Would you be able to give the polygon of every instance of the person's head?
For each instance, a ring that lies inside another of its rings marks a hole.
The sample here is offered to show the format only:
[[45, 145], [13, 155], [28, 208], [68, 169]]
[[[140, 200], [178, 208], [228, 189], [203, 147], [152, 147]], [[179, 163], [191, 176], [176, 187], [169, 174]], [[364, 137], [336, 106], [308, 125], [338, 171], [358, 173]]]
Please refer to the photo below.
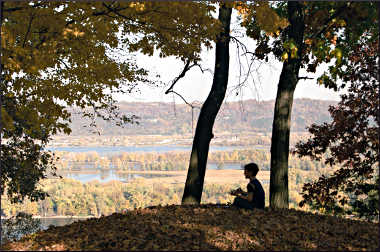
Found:
[[246, 178], [248, 178], [255, 177], [257, 174], [259, 170], [259, 169], [256, 163], [249, 163], [244, 166], [244, 173]]

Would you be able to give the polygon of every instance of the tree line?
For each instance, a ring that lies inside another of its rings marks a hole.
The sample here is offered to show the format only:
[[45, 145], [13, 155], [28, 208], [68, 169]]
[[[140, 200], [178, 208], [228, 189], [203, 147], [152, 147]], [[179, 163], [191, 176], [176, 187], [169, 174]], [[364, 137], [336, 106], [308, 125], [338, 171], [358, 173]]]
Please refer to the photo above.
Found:
[[[7, 199], [2, 199], [2, 213], [6, 216], [13, 216], [22, 211], [30, 214], [44, 216], [54, 216], [58, 215], [67, 216], [93, 216], [108, 215], [117, 212], [155, 205], [179, 204], [181, 195], [183, 192], [183, 186], [176, 184], [153, 184], [145, 183], [144, 180], [138, 179], [129, 183], [125, 183], [114, 181], [106, 183], [92, 182], [85, 184], [79, 182], [71, 179], [62, 179], [58, 181], [54, 179], [44, 181], [44, 189], [49, 193], [50, 197], [37, 202], [26, 201], [22, 204], [11, 204]], [[209, 185], [204, 192], [204, 202], [214, 202], [225, 203], [232, 198], [227, 193], [234, 185]]]
[[[77, 136], [55, 136], [51, 143], [55, 147], [63, 147], [82, 146], [89, 147], [87, 146], [95, 147], [108, 146], [151, 146], [170, 145], [187, 146], [191, 143], [192, 135], [188, 134], [180, 135], [181, 134], [167, 135], [159, 135], [156, 134], [152, 135], [92, 135], [87, 136], [83, 135]], [[215, 146], [240, 146], [269, 147], [271, 142], [270, 133], [251, 132], [246, 131], [242, 132], [224, 132], [216, 135], [212, 143]], [[291, 134], [290, 145], [294, 146], [298, 142], [306, 139], [310, 134], [306, 132], [295, 132]]]
[[[86, 152], [82, 153], [66, 152], [55, 152], [59, 159], [56, 163], [58, 171], [84, 171], [87, 169], [101, 169], [105, 170], [114, 169], [125, 171], [132, 170], [155, 171], [165, 171], [186, 170], [189, 159], [189, 153], [182, 151], [170, 151], [172, 152], [161, 153], [153, 152], [149, 153], [131, 152], [126, 152], [117, 155], [101, 156], [96, 152]], [[270, 170], [270, 152], [267, 150], [240, 149], [231, 151], [215, 151], [210, 153], [208, 162], [216, 164], [219, 169], [223, 169], [223, 167], [229, 163], [242, 164], [253, 162], [257, 163], [261, 170]], [[289, 160], [289, 168], [299, 169], [305, 171], [317, 171], [321, 173], [326, 173], [337, 169], [337, 166], [331, 166], [320, 161], [312, 160], [308, 157], [300, 158], [292, 155]]]
[[[96, 181], [85, 183], [72, 179], [62, 178], [64, 179], [46, 179], [42, 181], [42, 187], [51, 196], [43, 200], [35, 201], [26, 200], [21, 204], [12, 204], [8, 198], [2, 197], [2, 217], [16, 216], [18, 212], [23, 212], [44, 217], [65, 216], [92, 216], [97, 217], [101, 215], [106, 215], [142, 207], [142, 208], [155, 205], [180, 204], [180, 200], [183, 193], [183, 186], [179, 184], [149, 183], [147, 179], [138, 178], [127, 183], [123, 183], [118, 181], [112, 181], [105, 183], [100, 183]], [[246, 182], [242, 176], [242, 183], [233, 183], [213, 184], [206, 184], [202, 197], [202, 203], [214, 203], [225, 204], [233, 202], [233, 197], [228, 192], [238, 187], [245, 188]], [[292, 190], [291, 197], [291, 207], [298, 208], [298, 203], [302, 198], [300, 194], [303, 183], [319, 177], [319, 173], [315, 171], [303, 171], [291, 168], [292, 173], [291, 186]], [[266, 207], [269, 203], [269, 184], [262, 184], [266, 193]]]

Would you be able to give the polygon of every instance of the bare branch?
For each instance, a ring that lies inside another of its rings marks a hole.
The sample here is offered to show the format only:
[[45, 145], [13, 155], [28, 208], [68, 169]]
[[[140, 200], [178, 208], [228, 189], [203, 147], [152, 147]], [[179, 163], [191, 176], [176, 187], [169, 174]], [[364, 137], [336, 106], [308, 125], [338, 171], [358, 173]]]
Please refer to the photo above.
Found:
[[199, 106], [192, 105], [194, 104], [188, 102], [182, 95], [173, 90], [170, 91], [170, 92], [175, 94], [181, 98], [186, 104], [192, 108], [197, 108], [201, 109], [200, 108]]
[[193, 103], [189, 103], [182, 95], [175, 91], [173, 89], [176, 83], [182, 78], [183, 78], [190, 69], [195, 66], [198, 66], [202, 72], [203, 74], [205, 70], [206, 71], [210, 71], [213, 72], [209, 69], [202, 69], [202, 68], [199, 64], [195, 62], [191, 65], [190, 64], [191, 60], [188, 59], [185, 64], [184, 68], [180, 74], [174, 79], [171, 85], [165, 92], [165, 94], [173, 93], [180, 97], [185, 103], [193, 109], [195, 108], [199, 108], [200, 110], [200, 106], [193, 105], [194, 101]]
[[184, 68], [180, 74], [176, 77], [170, 87], [166, 90], [165, 94], [173, 93], [180, 97], [183, 101], [193, 109], [194, 108], [201, 108], [197, 106], [195, 106], [187, 101], [182, 95], [177, 92], [173, 90], [174, 86], [180, 79], [184, 77], [188, 70], [195, 66], [199, 66], [201, 70], [202, 70], [201, 66], [196, 63], [195, 63], [190, 66], [190, 64], [191, 60], [187, 60], [187, 61]]
[[191, 60], [188, 59], [186, 62], [186, 63], [183, 70], [182, 71], [173, 81], [170, 87], [166, 90], [165, 94], [166, 94], [170, 93], [173, 89], [175, 84], [182, 78], [185, 77], [186, 73], [192, 68], [196, 66], [198, 66], [202, 72], [203, 74], [206, 71], [208, 71], [212, 73], [212, 70], [208, 69], [203, 69], [199, 64], [195, 62], [191, 65], [190, 66]]
[[25, 7], [15, 7], [11, 8], [3, 9], [3, 12], [12, 12], [20, 10], [23, 10], [27, 8], [31, 8], [32, 6], [32, 8], [41, 7], [45, 5], [47, 3], [45, 2], [42, 2], [38, 3], [34, 5], [29, 5]]
[[315, 78], [311, 78], [309, 77], [306, 76], [302, 77], [297, 77], [298, 80], [305, 79], [305, 80], [308, 79], [312, 80]]
[[63, 64], [66, 68], [67, 69], [69, 69], [69, 67], [64, 61], [59, 58], [57, 60]]
[[210, 68], [204, 69], [201, 67], [202, 66], [197, 63], [194, 63], [190, 68], [193, 66], [198, 66], [200, 70], [202, 73], [207, 72], [209, 72], [212, 76], [214, 74], [212, 70]]
[[[257, 71], [263, 63], [263, 62], [259, 60], [256, 56], [256, 53], [249, 51], [246, 45], [234, 36], [230, 36], [232, 40], [236, 43], [237, 47], [237, 54], [239, 65], [239, 83], [233, 89], [233, 91], [239, 89], [247, 82], [250, 75], [253, 80], [252, 73], [253, 69], [252, 69], [255, 62], [259, 62], [259, 66], [253, 71], [257, 72]], [[242, 65], [240, 56], [245, 56], [245, 60], [248, 67], [247, 73], [243, 75], [242, 72]], [[249, 60], [247, 56], [248, 54], [252, 55], [252, 58], [250, 59]], [[240, 78], [244, 76], [245, 76], [243, 81], [242, 82]], [[244, 53], [240, 54], [240, 52], [240, 47]], [[256, 90], [257, 89], [255, 85], [254, 85]]]
[[180, 74], [176, 77], [171, 85], [167, 90], [165, 93], [166, 94], [167, 94], [171, 91], [172, 91], [174, 86], [179, 80], [185, 76], [186, 72], [190, 69], [189, 67], [191, 60], [187, 60], [187, 61], [184, 68]]
[[245, 44], [235, 37], [234, 36], [230, 36], [231, 39], [243, 48], [244, 53], [241, 55], [243, 56], [247, 54], [251, 54], [255, 56], [257, 55], [253, 52], [248, 51], [248, 49]]
[[32, 14], [30, 18], [26, 34], [25, 35], [22, 47], [24, 48], [26, 43], [27, 38], [30, 32], [33, 19], [34, 19], [34, 15]]

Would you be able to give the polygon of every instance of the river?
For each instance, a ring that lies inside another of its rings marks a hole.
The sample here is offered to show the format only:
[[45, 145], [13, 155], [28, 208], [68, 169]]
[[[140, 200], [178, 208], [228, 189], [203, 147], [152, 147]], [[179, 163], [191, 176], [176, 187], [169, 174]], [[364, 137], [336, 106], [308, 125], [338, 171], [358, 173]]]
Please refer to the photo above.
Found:
[[[60, 175], [65, 178], [69, 178], [77, 180], [83, 183], [87, 183], [96, 180], [101, 183], [105, 183], [114, 180], [120, 181], [126, 183], [134, 179], [139, 178], [167, 177], [172, 176], [165, 174], [147, 174], [117, 173], [117, 169], [102, 170], [98, 170], [94, 168], [87, 167], [87, 168], [77, 172], [71, 172], [67, 171], [63, 172], [59, 172]], [[240, 163], [228, 163], [221, 165], [214, 163], [210, 163], [206, 165], [208, 170], [238, 170], [242, 167]]]
[[[78, 146], [64, 147], [50, 147], [46, 149], [52, 151], [83, 152], [96, 152], [101, 156], [114, 155], [123, 152], [157, 152], [162, 153], [172, 151], [191, 151], [191, 146], [184, 146], [168, 145], [166, 146], [111, 146], [89, 147]], [[71, 178], [79, 181], [85, 183], [96, 180], [102, 183], [114, 180], [122, 181], [126, 183], [131, 180], [138, 178], [148, 178], [160, 176], [169, 176], [171, 175], [159, 174], [133, 174], [117, 173], [115, 169], [103, 170], [99, 171], [93, 167], [85, 167], [87, 168], [79, 172], [65, 172], [60, 175], [66, 178]], [[67, 217], [65, 218], [50, 217], [48, 218], [41, 218], [41, 229], [47, 229], [49, 225], [60, 226], [66, 225], [82, 219], [84, 218]], [[207, 169], [214, 170], [220, 169], [221, 170], [227, 170], [231, 169], [236, 170], [242, 168], [240, 163], [226, 163], [222, 165], [218, 165], [217, 163], [207, 163]], [[250, 147], [245, 146], [210, 146], [210, 152], [218, 151], [245, 149]], [[266, 149], [263, 147], [255, 147], [255, 149]], [[268, 183], [270, 181], [263, 181], [264, 183]]]
[[[80, 152], [96, 152], [100, 155], [112, 155], [124, 152], [155, 152], [162, 153], [172, 151], [191, 151], [191, 146], [166, 145], [161, 145], [157, 146], [92, 146], [79, 146], [57, 147], [47, 147], [46, 150], [55, 151]], [[247, 146], [210, 146], [210, 152], [217, 151], [234, 150], [251, 148]], [[267, 147], [255, 146], [254, 149], [267, 149]]]
[[[96, 152], [101, 156], [110, 156], [119, 154], [123, 152], [152, 152], [163, 153], [173, 151], [191, 151], [191, 146], [165, 145], [158, 146], [83, 146], [53, 147], [46, 148], [47, 150], [54, 151], [62, 151], [79, 153], [80, 152]], [[96, 180], [102, 183], [117, 180], [123, 182], [127, 182], [136, 178], [148, 178], [158, 176], [170, 176], [170, 175], [136, 174], [119, 174], [113, 169], [97, 171], [95, 167], [87, 167], [79, 172], [65, 172], [60, 174], [66, 178], [70, 178], [78, 180], [83, 183], [85, 183]], [[234, 170], [241, 169], [241, 163], [227, 163], [220, 166], [215, 163], [209, 163], [206, 169], [217, 170], [215, 169], [227, 170], [232, 169]], [[242, 149], [247, 149], [247, 146], [210, 146], [210, 152], [219, 151], [226, 151]], [[254, 146], [255, 149], [265, 149], [263, 146]]]
[[[45, 230], [49, 228], [49, 226], [62, 226], [70, 224], [74, 222], [82, 220], [86, 220], [88, 218], [82, 217], [73, 217], [67, 216], [69, 217], [55, 217], [37, 218], [40, 220], [40, 224], [39, 229], [41, 230]], [[6, 226], [4, 224], [5, 219], [1, 219], [1, 223], [2, 229], [6, 230]], [[22, 234], [18, 233], [17, 236], [21, 238], [22, 236]]]

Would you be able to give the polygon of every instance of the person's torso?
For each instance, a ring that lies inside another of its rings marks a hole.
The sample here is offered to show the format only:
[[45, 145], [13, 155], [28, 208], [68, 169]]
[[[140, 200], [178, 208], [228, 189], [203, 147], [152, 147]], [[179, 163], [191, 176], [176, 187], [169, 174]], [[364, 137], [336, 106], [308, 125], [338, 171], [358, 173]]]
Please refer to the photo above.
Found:
[[253, 203], [255, 207], [260, 208], [264, 208], [265, 204], [265, 193], [262, 186], [260, 182], [255, 178], [247, 185], [247, 191], [249, 192], [253, 192], [254, 196], [253, 195], [253, 200], [252, 205]]

